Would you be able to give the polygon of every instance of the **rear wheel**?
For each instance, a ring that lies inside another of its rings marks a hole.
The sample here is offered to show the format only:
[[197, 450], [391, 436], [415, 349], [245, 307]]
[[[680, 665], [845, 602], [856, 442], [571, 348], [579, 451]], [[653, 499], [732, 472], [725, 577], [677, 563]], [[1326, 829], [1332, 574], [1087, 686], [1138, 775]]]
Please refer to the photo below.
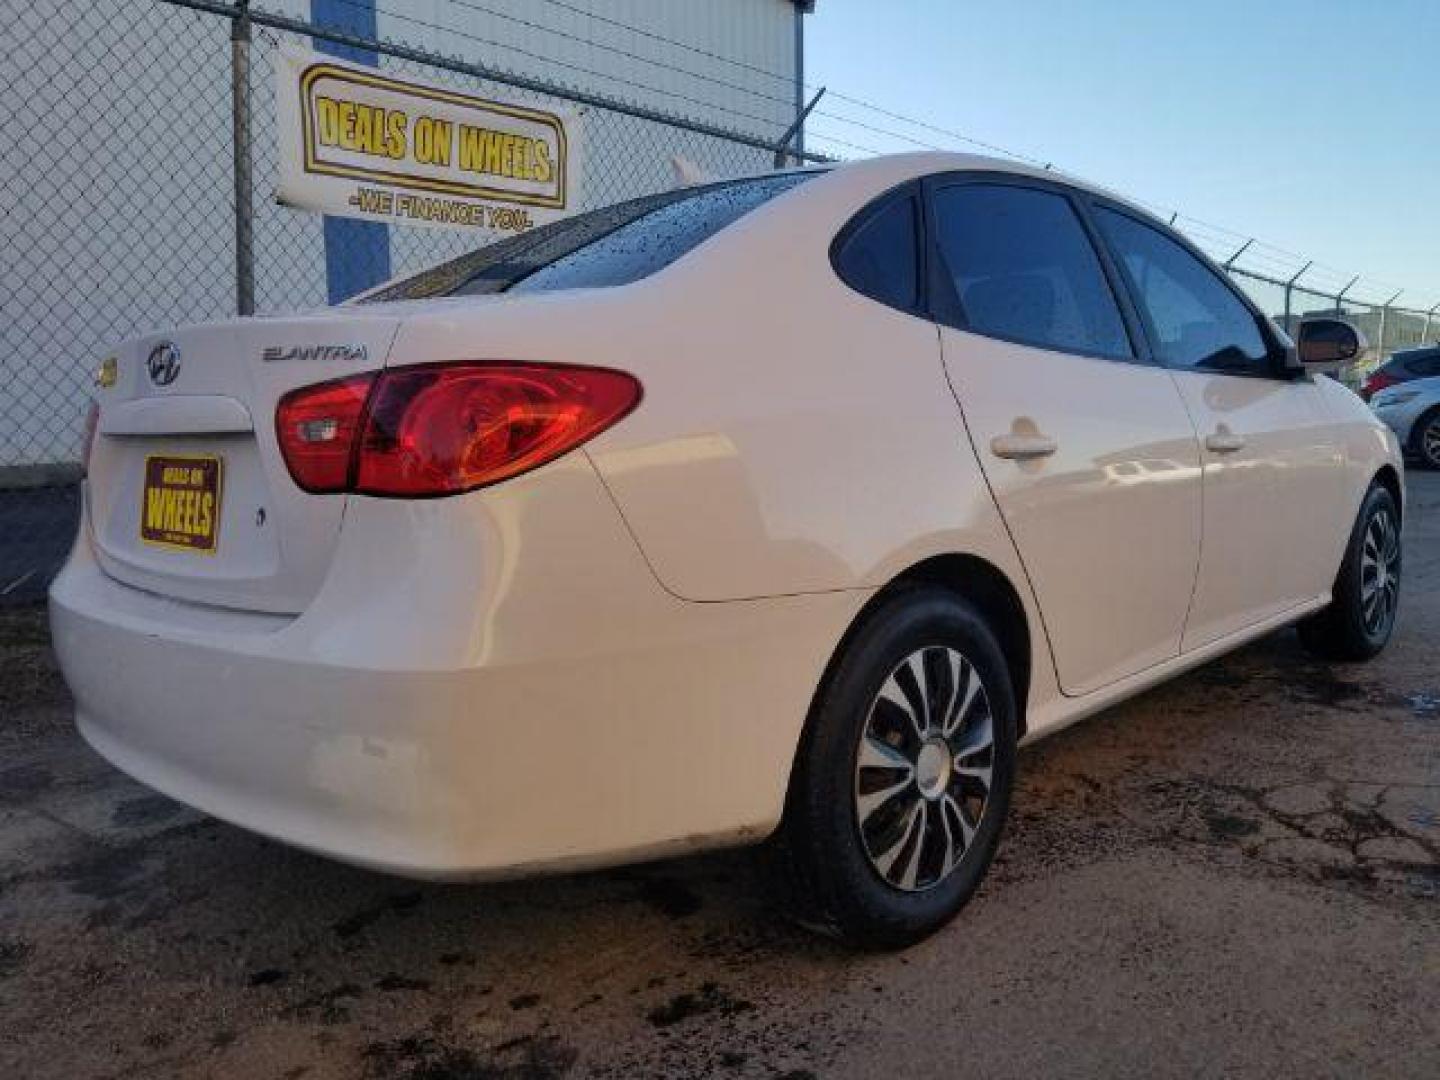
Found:
[[816, 701], [796, 765], [787, 810], [774, 853], [786, 900], [800, 921], [868, 947], [900, 947], [931, 933], [953, 917], [978, 887], [998, 845], [1015, 774], [1016, 712], [1008, 667], [992, 632], [976, 609], [944, 589], [916, 586], [899, 589], [872, 614], [847, 645]]
[[1421, 418], [1417, 423], [1413, 441], [1416, 452], [1425, 465], [1432, 469], [1440, 470], [1440, 408], [1436, 408]]
[[1332, 604], [1299, 624], [1300, 640], [1311, 652], [1327, 660], [1356, 661], [1370, 659], [1382, 650], [1392, 634], [1397, 611], [1402, 558], [1399, 511], [1392, 494], [1377, 482], [1369, 490], [1357, 518], [1332, 593]]

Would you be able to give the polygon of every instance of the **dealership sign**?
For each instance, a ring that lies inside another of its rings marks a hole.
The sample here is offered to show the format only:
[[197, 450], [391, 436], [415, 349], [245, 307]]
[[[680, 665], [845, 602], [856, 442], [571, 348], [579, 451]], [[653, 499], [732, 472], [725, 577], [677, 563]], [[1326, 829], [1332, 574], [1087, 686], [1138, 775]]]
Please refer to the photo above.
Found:
[[497, 232], [517, 232], [567, 214], [577, 203], [580, 173], [578, 115], [574, 110], [544, 109], [481, 97], [440, 86], [403, 79], [317, 53], [285, 52], [278, 67], [277, 99], [280, 169], [277, 200], [289, 206], [367, 220]]

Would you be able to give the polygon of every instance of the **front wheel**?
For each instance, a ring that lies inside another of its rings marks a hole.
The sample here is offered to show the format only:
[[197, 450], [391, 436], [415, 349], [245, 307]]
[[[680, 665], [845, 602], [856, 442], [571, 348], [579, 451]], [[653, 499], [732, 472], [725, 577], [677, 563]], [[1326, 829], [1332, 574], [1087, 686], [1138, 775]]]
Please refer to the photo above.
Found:
[[787, 901], [801, 921], [865, 947], [894, 948], [919, 940], [951, 919], [979, 886], [998, 845], [1014, 782], [1017, 728], [1013, 690], [1005, 658], [984, 619], [970, 604], [944, 589], [918, 586], [899, 588], [870, 615], [845, 648], [817, 699], [796, 763], [786, 813], [773, 853]]
[[1359, 512], [1332, 593], [1331, 604], [1299, 624], [1300, 639], [1308, 650], [1325, 660], [1366, 661], [1381, 652], [1392, 634], [1397, 613], [1402, 557], [1399, 509], [1390, 491], [1377, 482], [1369, 490]]
[[1413, 439], [1414, 449], [1424, 464], [1432, 470], [1440, 470], [1440, 407], [1433, 410], [1418, 421]]

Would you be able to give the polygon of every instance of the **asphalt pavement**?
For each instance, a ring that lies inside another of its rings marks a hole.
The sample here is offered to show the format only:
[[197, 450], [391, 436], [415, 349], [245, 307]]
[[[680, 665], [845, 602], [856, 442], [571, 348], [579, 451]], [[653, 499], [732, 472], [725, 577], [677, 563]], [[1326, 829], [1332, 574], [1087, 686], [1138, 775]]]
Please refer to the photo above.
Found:
[[53, 486], [10, 489], [0, 489], [0, 608], [43, 601], [49, 582], [61, 567], [69, 551], [78, 526], [79, 485], [70, 483]]
[[1411, 473], [1405, 580], [1397, 638], [1378, 661], [1353, 667], [1316, 663], [1283, 631], [1024, 751], [1014, 819], [992, 874], [960, 919], [933, 939], [900, 955], [854, 955], [776, 919], [744, 853], [725, 853], [605, 873], [487, 886], [417, 884], [347, 868], [254, 837], [156, 796], [112, 770], [75, 736], [38, 607], [0, 609], [0, 1078], [168, 1077], [412, 1080], [578, 1077], [1240, 1076], [1440, 1077], [1440, 474]]

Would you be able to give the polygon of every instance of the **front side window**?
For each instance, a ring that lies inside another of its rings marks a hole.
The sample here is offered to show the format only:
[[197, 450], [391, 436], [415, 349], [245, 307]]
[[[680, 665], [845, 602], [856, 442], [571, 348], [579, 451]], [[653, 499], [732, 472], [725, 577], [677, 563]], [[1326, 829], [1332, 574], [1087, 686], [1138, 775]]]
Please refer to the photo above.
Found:
[[557, 221], [479, 249], [366, 296], [361, 303], [505, 292], [534, 292], [624, 285], [656, 273], [747, 213], [780, 194], [813, 177], [815, 172], [794, 172], [753, 179], [725, 182], [643, 197]]
[[1156, 357], [1169, 366], [1233, 373], [1271, 373], [1269, 351], [1254, 314], [1214, 272], [1175, 240], [1125, 214], [1101, 207], [1095, 212], [1101, 228], [1130, 277], [1140, 305], [1149, 320]]
[[836, 270], [845, 282], [859, 292], [889, 306], [910, 311], [918, 306], [917, 213], [914, 196], [905, 196], [889, 202], [866, 217], [845, 240], [835, 259]]
[[1069, 199], [1037, 188], [973, 182], [942, 188], [935, 193], [936, 243], [944, 274], [948, 275], [967, 330], [1048, 349], [1117, 358], [1133, 357], [1123, 319], [1098, 257]]

